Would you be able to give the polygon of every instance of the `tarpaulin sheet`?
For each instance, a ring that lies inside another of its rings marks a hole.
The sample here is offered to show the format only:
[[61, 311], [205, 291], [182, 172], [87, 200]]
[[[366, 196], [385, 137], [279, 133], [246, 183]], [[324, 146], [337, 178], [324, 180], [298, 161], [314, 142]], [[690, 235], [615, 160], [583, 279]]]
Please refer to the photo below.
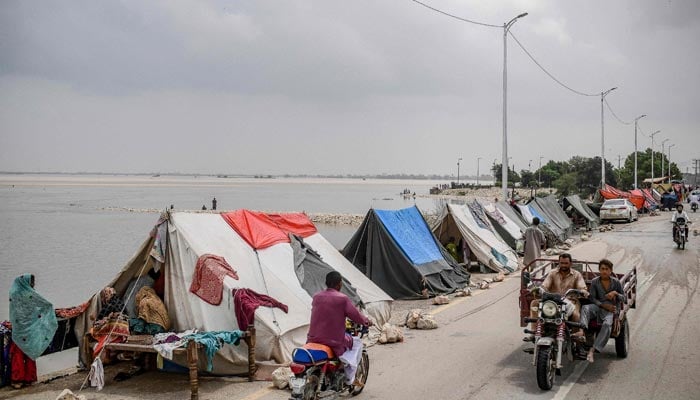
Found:
[[424, 219], [416, 207], [397, 210], [375, 210], [375, 212], [397, 244], [401, 248], [412, 263], [417, 264], [422, 264], [442, 259], [443, 257]]
[[307, 237], [317, 232], [315, 227], [308, 217], [302, 213], [278, 214], [269, 214], [247, 210], [237, 210], [233, 212], [223, 213], [219, 214], [249, 245], [255, 249], [263, 249], [281, 243], [290, 243], [288, 235], [290, 233], [303, 237]]

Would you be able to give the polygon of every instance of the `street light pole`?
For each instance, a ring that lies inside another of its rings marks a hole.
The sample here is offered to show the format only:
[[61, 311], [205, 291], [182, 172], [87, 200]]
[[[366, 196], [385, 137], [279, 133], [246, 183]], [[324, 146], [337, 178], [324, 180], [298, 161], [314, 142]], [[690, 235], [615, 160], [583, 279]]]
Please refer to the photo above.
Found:
[[654, 136], [662, 131], [658, 130], [651, 134], [650, 135], [652, 141], [651, 148], [651, 187], [653, 187], [654, 181]]
[[480, 168], [480, 161], [482, 158], [483, 157], [478, 157], [477, 160], [477, 187], [479, 186], [479, 182]]
[[601, 92], [601, 150], [601, 188], [605, 188], [605, 159], [604, 136], [604, 100], [606, 95], [612, 91], [617, 89], [617, 86], [612, 88], [607, 90], [608, 91]]
[[462, 159], [463, 158], [458, 158], [457, 165], [457, 187], [459, 187], [460, 169], [460, 162]]
[[510, 27], [520, 18], [527, 16], [529, 13], [522, 13], [503, 25], [503, 55], [504, 53], [503, 62], [503, 138], [502, 161], [502, 192], [503, 200], [507, 202], [507, 195], [508, 191], [507, 187], [508, 175], [507, 167], [508, 163], [507, 138], [507, 37]]
[[637, 136], [638, 124], [638, 120], [646, 116], [647, 115], [643, 114], [634, 119], [634, 189], [638, 189], [638, 182], [637, 173], [638, 169], [637, 156], [638, 149], [637, 148]]
[[670, 185], [672, 176], [671, 170], [671, 166], [670, 151], [671, 147], [675, 146], [675, 144], [670, 144], [668, 147], [668, 172], [669, 178], [668, 182]]
[[541, 164], [543, 157], [544, 156], [540, 156], [539, 159], [538, 177], [538, 190], [541, 185], [541, 170], [542, 164]]
[[661, 151], [662, 156], [661, 170], [662, 183], [663, 183], [665, 174], [664, 173], [664, 167], [665, 149], [664, 151], [665, 145], [665, 141], [666, 143], [669, 139], [667, 138], [662, 141], [662, 153]]

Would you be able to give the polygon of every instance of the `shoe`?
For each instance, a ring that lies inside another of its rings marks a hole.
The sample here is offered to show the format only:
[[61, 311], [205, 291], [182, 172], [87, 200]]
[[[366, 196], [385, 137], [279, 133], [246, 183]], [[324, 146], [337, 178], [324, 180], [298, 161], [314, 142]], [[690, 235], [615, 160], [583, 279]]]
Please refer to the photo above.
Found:
[[13, 389], [21, 389], [23, 386], [23, 384], [21, 383], [12, 383], [11, 386]]
[[586, 356], [586, 360], [590, 363], [593, 363], [594, 362], [594, 358], [592, 353], [588, 353], [587, 358]]

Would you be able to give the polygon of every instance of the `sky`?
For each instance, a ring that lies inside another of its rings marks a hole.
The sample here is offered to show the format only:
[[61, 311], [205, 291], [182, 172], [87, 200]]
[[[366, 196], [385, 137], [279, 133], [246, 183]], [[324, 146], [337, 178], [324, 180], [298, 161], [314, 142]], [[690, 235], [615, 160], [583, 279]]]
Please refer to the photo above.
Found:
[[[618, 87], [605, 97], [618, 119], [628, 123], [639, 115], [638, 149], [651, 147], [650, 133], [661, 130], [655, 138], [656, 152], [665, 138], [673, 159], [684, 172], [700, 154], [700, 51], [700, 3], [694, 0], [548, 1], [511, 0], [495, 1], [424, 0], [426, 4], [460, 17], [502, 27], [495, 28], [471, 24], [438, 13], [409, 0], [227, 1], [205, 0], [40, 1], [5, 0], [0, 7], [0, 171], [61, 172], [160, 172], [248, 174], [379, 174], [383, 173], [456, 174], [458, 158], [462, 175], [483, 173], [503, 156], [503, 24], [522, 12], [530, 13], [512, 26], [511, 32], [543, 67], [564, 84], [577, 91], [598, 96], [580, 96], [560, 86], [535, 65], [510, 36], [507, 42], [508, 155], [516, 169], [537, 169], [540, 162], [601, 155], [601, 91]], [[634, 151], [634, 124], [622, 124], [605, 108], [605, 157], [613, 163]]]

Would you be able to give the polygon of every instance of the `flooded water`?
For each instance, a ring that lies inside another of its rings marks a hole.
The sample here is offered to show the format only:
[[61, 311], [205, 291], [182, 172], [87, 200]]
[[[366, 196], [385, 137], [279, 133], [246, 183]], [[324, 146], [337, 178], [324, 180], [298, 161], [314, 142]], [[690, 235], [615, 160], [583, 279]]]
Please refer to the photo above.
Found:
[[[443, 205], [439, 200], [423, 197], [433, 185], [446, 182], [395, 180], [305, 179], [269, 179], [194, 177], [177, 177], [54, 175], [0, 175], [0, 294], [0, 320], [9, 318], [7, 294], [14, 278], [23, 273], [36, 274], [36, 289], [57, 307], [67, 307], [81, 304], [113, 277], [147, 237], [158, 216], [157, 212], [129, 212], [124, 209], [163, 209], [173, 205], [177, 209], [201, 209], [203, 204], [210, 208], [212, 196], [217, 198], [219, 210], [250, 209], [270, 211], [294, 211], [363, 214], [370, 208], [395, 209], [416, 205], [422, 210], [430, 212]], [[358, 227], [338, 225], [318, 225], [319, 231], [338, 248], [342, 248]], [[417, 198], [405, 198], [399, 194], [404, 188], [417, 193]]]

